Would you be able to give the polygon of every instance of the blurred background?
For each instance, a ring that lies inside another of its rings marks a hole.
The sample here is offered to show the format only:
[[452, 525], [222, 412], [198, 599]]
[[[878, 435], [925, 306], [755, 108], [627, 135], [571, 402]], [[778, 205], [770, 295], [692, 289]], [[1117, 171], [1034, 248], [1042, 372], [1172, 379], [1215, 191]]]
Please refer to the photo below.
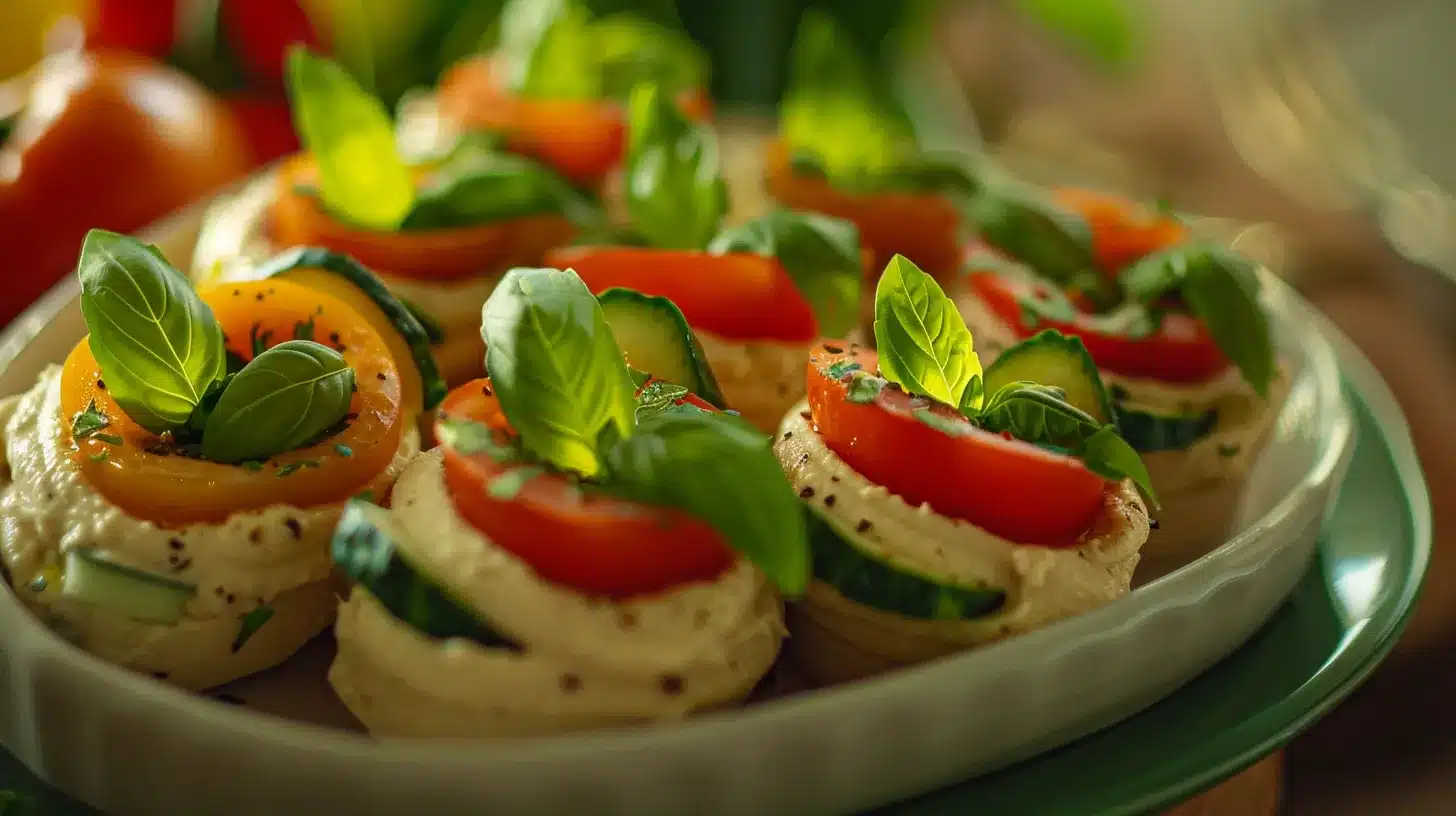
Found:
[[[794, 26], [807, 5], [829, 8], [874, 55], [928, 140], [995, 151], [1027, 172], [1160, 197], [1189, 212], [1276, 223], [1285, 237], [1283, 273], [1341, 325], [1381, 370], [1408, 414], [1436, 506], [1436, 555], [1420, 608], [1396, 654], [1359, 693], [1290, 749], [1286, 758], [1287, 811], [1324, 814], [1456, 812], [1456, 709], [1445, 695], [1456, 674], [1456, 449], [1445, 433], [1456, 398], [1456, 205], [1456, 109], [1446, 96], [1456, 72], [1449, 36], [1456, 28], [1456, 4], [1441, 0], [684, 0], [592, 2], [677, 18], [713, 59], [713, 95], [723, 125], [750, 133], [764, 127], [782, 87]], [[283, 49], [298, 41], [332, 54], [391, 105], [435, 81], [450, 64], [490, 46], [502, 0], [0, 0], [0, 326], [67, 273], [86, 229], [136, 230], [297, 149], [281, 78]]]

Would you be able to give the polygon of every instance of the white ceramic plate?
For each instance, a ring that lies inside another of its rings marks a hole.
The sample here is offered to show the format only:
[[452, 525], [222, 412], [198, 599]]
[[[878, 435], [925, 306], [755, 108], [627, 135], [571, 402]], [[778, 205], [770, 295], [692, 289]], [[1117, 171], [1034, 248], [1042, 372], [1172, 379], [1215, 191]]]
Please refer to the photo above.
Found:
[[[93, 659], [45, 630], [8, 591], [0, 594], [0, 742], [44, 780], [108, 813], [436, 813], [491, 812], [695, 813], [846, 812], [883, 804], [1024, 759], [1125, 718], [1163, 697], [1237, 647], [1269, 616], [1303, 572], [1353, 449], [1354, 427], [1342, 394], [1335, 358], [1303, 301], [1269, 275], [1266, 289], [1281, 352], [1294, 370], [1291, 392], [1268, 448], [1255, 467], [1240, 511], [1240, 533], [1208, 556], [1102, 609], [992, 646], [860, 683], [789, 696], [668, 726], [513, 742], [374, 741], [356, 731], [322, 679], [329, 652], [326, 638], [280, 669], [244, 681], [232, 690], [250, 702], [240, 707], [188, 694]], [[0, 395], [28, 388], [43, 365], [61, 360], [84, 332], [72, 278], [59, 285], [0, 336]], [[196, 210], [165, 224], [150, 236], [179, 267], [187, 268], [199, 224]]]

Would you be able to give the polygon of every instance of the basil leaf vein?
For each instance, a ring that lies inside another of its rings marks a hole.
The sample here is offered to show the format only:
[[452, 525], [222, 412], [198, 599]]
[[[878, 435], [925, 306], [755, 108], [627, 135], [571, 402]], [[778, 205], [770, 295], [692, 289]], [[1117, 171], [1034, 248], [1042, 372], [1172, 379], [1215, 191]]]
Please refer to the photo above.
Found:
[[267, 350], [244, 366], [223, 392], [203, 426], [201, 449], [204, 456], [212, 461], [228, 463], [263, 459], [305, 446], [346, 418], [355, 384], [355, 373], [337, 351], [312, 341], [289, 340]]
[[896, 255], [887, 266], [876, 290], [874, 327], [881, 375], [912, 393], [923, 395], [952, 406], [960, 405], [963, 394], [973, 378], [981, 374], [981, 364], [973, 349], [972, 337], [955, 305], [930, 276], [902, 256]]
[[607, 451], [608, 490], [633, 500], [679, 509], [702, 520], [724, 535], [729, 545], [753, 563], [787, 596], [801, 595], [808, 583], [810, 570], [806, 528], [799, 501], [763, 435], [740, 420], [718, 414], [660, 413], [645, 419], [634, 435]]
[[321, 199], [331, 212], [359, 226], [379, 230], [394, 230], [403, 222], [413, 206], [415, 194], [412, 174], [400, 156], [388, 112], [380, 101], [360, 86], [340, 65], [294, 45], [287, 55], [288, 88], [296, 129], [317, 163]]
[[573, 272], [550, 269], [517, 268], [509, 271], [484, 305], [482, 335], [487, 345], [486, 366], [502, 410], [527, 450], [554, 466], [590, 477], [600, 472], [603, 437], [626, 437], [632, 431], [635, 408], [633, 382], [596, 298]]
[[812, 308], [822, 334], [832, 337], [844, 337], [857, 323], [862, 282], [864, 277], [858, 229], [853, 222], [813, 213], [777, 209], [765, 215], [721, 232], [706, 248], [713, 254], [750, 252], [778, 260]]
[[101, 368], [111, 394], [125, 413], [145, 429], [158, 434], [184, 426], [210, 385], [224, 375], [226, 363], [223, 333], [210, 309], [198, 297], [184, 277], [165, 262], [159, 251], [134, 239], [102, 230], [92, 230], [84, 240], [77, 269], [81, 285], [80, 306], [89, 331], [91, 350]]
[[673, 100], [656, 85], [642, 85], [632, 90], [628, 113], [630, 140], [625, 169], [627, 210], [637, 231], [654, 247], [701, 249], [717, 234], [728, 208], [728, 191], [721, 174], [717, 138], [712, 128], [687, 121]]

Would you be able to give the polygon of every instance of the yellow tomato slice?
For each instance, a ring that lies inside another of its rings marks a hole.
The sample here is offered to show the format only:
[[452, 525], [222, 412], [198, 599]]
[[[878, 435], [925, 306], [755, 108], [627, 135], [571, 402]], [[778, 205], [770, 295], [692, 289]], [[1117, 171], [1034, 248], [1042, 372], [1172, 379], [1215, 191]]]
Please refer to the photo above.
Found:
[[393, 459], [407, 421], [402, 407], [401, 376], [386, 342], [365, 319], [338, 298], [283, 279], [206, 286], [198, 294], [211, 307], [226, 336], [228, 349], [248, 361], [259, 351], [300, 334], [337, 349], [354, 370], [357, 390], [351, 401], [348, 428], [313, 446], [280, 454], [259, 466], [220, 464], [186, 456], [129, 419], [112, 398], [86, 338], [77, 345], [64, 364], [61, 383], [61, 421], [65, 427], [92, 403], [111, 420], [101, 433], [121, 439], [120, 446], [94, 436], [75, 440], [74, 458], [94, 490], [129, 514], [165, 526], [221, 521], [235, 513], [281, 504], [309, 508], [342, 501], [371, 487]]

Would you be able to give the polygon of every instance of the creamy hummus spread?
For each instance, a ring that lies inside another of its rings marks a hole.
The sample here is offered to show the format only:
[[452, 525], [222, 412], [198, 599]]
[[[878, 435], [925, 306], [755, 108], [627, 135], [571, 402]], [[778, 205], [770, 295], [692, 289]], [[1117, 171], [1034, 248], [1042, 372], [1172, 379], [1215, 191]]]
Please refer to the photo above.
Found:
[[524, 647], [523, 651], [487, 648], [463, 639], [440, 640], [426, 637], [392, 616], [364, 589], [356, 587], [340, 612], [336, 633], [340, 648], [329, 678], [342, 700], [374, 734], [398, 736], [512, 736], [561, 732], [639, 721], [676, 719], [696, 710], [731, 704], [747, 696], [772, 665], [785, 632], [779, 598], [761, 574], [742, 559], [711, 583], [693, 583], [658, 595], [617, 602], [593, 598], [541, 580], [527, 564], [491, 543], [457, 515], [444, 483], [441, 453], [424, 453], [403, 473], [392, 494], [399, 548], [409, 562], [494, 629]]
[[1108, 487], [1104, 509], [1076, 547], [1052, 548], [1016, 544], [961, 520], [939, 515], [928, 505], [913, 506], [881, 485], [870, 483], [829, 449], [801, 410], [794, 410], [783, 420], [774, 448], [792, 483], [815, 504], [815, 510], [845, 530], [857, 530], [857, 544], [874, 557], [953, 584], [1002, 588], [1007, 594], [1005, 606], [988, 616], [964, 621], [919, 620], [873, 609], [847, 600], [828, 585], [816, 581], [796, 611], [790, 648], [795, 660], [819, 683], [833, 682], [915, 662], [1038, 628], [1109, 602], [1129, 592], [1131, 576], [1149, 532], [1148, 512], [1130, 480]]
[[712, 369], [728, 406], [737, 411], [752, 424], [767, 433], [773, 433], [788, 408], [803, 399], [805, 392], [805, 369], [811, 345], [786, 343], [762, 340], [746, 341], [729, 340], [707, 331], [695, 330], [709, 365]]
[[[60, 367], [50, 366], [27, 393], [0, 401], [4, 470], [0, 474], [0, 554], [18, 596], [62, 634], [103, 659], [191, 688], [207, 688], [276, 664], [329, 624], [336, 605], [329, 545], [341, 509], [336, 506], [303, 509], [280, 505], [235, 514], [221, 524], [196, 524], [170, 530], [128, 515], [91, 488], [73, 461], [60, 413]], [[175, 625], [141, 623], [59, 596], [64, 554], [75, 548], [99, 548], [111, 561], [197, 586], [183, 619]], [[392, 463], [372, 487], [384, 491], [420, 448], [418, 434], [412, 427], [404, 433]], [[236, 653], [232, 649], [243, 615], [263, 604], [273, 606], [274, 616]], [[43, 589], [33, 589], [37, 577], [45, 578]]]
[[[1162, 507], [1156, 514], [1160, 526], [1144, 553], [1139, 579], [1144, 582], [1191, 562], [1226, 539], [1245, 476], [1265, 444], [1290, 387], [1289, 373], [1279, 366], [1266, 398], [1260, 398], [1232, 366], [1213, 380], [1191, 384], [1169, 383], [1102, 372], [1103, 381], [1123, 408], [1161, 416], [1197, 416], [1214, 409], [1218, 416], [1210, 432], [1185, 449], [1149, 452], [1142, 455]], [[1015, 330], [993, 314], [967, 286], [960, 286], [954, 299], [973, 336], [982, 364], [987, 366], [1003, 351], [1018, 341]]]

